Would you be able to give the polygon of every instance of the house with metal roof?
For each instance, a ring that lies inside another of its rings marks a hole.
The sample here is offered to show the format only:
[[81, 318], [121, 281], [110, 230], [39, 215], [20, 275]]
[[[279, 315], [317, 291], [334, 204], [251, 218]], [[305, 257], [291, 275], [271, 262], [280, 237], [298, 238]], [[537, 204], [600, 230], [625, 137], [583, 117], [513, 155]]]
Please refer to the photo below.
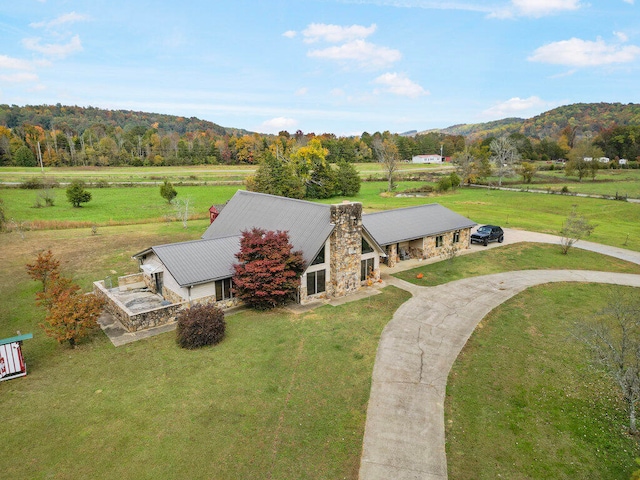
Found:
[[[300, 303], [340, 297], [356, 292], [364, 285], [379, 280], [381, 259], [392, 267], [397, 261], [409, 258], [426, 258], [442, 254], [446, 248], [469, 248], [470, 228], [476, 224], [436, 203], [363, 215], [361, 203], [351, 202], [329, 205], [239, 190], [214, 219], [199, 240], [150, 247], [133, 255], [140, 263], [140, 273], [120, 278], [117, 291], [143, 289], [161, 297], [167, 311], [174, 315], [181, 307], [197, 303], [215, 303], [226, 309], [239, 303], [233, 294], [233, 276], [242, 233], [255, 228], [287, 232], [294, 251], [301, 251], [306, 269], [301, 277], [296, 299]], [[150, 312], [139, 312], [131, 304], [142, 300], [136, 299], [119, 306], [117, 300], [108, 303], [112, 311], [129, 330], [139, 330], [163, 322], [162, 311], [157, 306]], [[95, 282], [95, 290], [108, 299], [110, 294], [105, 285]]]
[[225, 307], [236, 305], [232, 289], [232, 279], [242, 233], [255, 227], [275, 231], [286, 231], [294, 250], [302, 253], [306, 268], [302, 276], [297, 298], [301, 304], [318, 299], [342, 297], [359, 289], [364, 282], [379, 279], [379, 258], [384, 255], [384, 251], [362, 225], [362, 207], [360, 203], [346, 202], [334, 206], [246, 191], [238, 191], [210, 225], [200, 240], [151, 247], [134, 255], [139, 261], [145, 285], [172, 303], [187, 302], [207, 303], [216, 302]]
[[363, 224], [366, 229], [385, 250], [387, 266], [394, 266], [396, 262], [411, 258], [420, 258], [424, 259], [441, 255], [445, 249], [462, 249], [469, 248], [470, 242], [470, 230], [476, 223], [438, 204], [434, 203], [411, 207], [391, 210], [368, 214], [363, 216]]

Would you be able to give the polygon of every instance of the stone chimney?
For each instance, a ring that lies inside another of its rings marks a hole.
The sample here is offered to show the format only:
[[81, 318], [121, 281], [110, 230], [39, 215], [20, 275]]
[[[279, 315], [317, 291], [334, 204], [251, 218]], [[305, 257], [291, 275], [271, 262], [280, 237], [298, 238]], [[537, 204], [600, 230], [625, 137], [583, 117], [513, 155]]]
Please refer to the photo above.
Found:
[[340, 204], [331, 205], [330, 222], [336, 226], [330, 238], [330, 272], [331, 284], [329, 293], [331, 297], [340, 297], [360, 289], [360, 279], [362, 236], [362, 203], [346, 201]]

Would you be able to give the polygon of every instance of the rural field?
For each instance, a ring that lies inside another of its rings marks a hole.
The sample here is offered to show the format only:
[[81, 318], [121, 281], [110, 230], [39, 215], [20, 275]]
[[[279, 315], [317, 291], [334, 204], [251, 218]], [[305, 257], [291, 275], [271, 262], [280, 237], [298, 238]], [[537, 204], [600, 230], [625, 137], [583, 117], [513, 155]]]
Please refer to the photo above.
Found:
[[[0, 189], [0, 195], [14, 231], [1, 234], [0, 305], [0, 338], [31, 332], [35, 335], [23, 345], [30, 375], [0, 384], [5, 431], [12, 432], [0, 454], [0, 465], [7, 478], [190, 478], [357, 479], [371, 372], [381, 331], [409, 294], [389, 286], [374, 296], [338, 307], [324, 306], [298, 316], [284, 309], [266, 313], [243, 311], [227, 317], [227, 337], [219, 346], [196, 351], [180, 350], [171, 332], [115, 349], [99, 329], [73, 351], [46, 337], [38, 326], [44, 315], [34, 302], [39, 286], [28, 278], [24, 265], [48, 247], [62, 260], [62, 270], [88, 291], [93, 280], [133, 273], [138, 268], [131, 255], [149, 246], [199, 238], [208, 224], [208, 207], [227, 201], [242, 184], [179, 185], [193, 174], [201, 181], [222, 182], [222, 174], [175, 167], [157, 176], [174, 181], [179, 198], [190, 198], [192, 217], [186, 228], [174, 218], [174, 209], [159, 196], [159, 187], [144, 185], [159, 169], [102, 169], [106, 181], [139, 183], [130, 187], [90, 188], [93, 199], [77, 210], [66, 201], [64, 189], [54, 187], [55, 206], [34, 209], [38, 190]], [[555, 285], [528, 290], [486, 317], [455, 365], [447, 395], [449, 478], [629, 478], [640, 453], [636, 440], [625, 435], [619, 397], [607, 379], [588, 367], [585, 353], [567, 340], [573, 320], [605, 306], [605, 287], [594, 285]], [[360, 194], [350, 199], [362, 202], [366, 212], [437, 202], [475, 221], [556, 234], [573, 207], [597, 226], [589, 240], [640, 251], [640, 209], [638, 204], [608, 200], [467, 188], [428, 197], [386, 195], [384, 182], [363, 182]], [[420, 267], [425, 286], [474, 275], [529, 268], [579, 268], [640, 273], [640, 267], [575, 249], [565, 256], [552, 247], [514, 245]], [[68, 178], [98, 179], [81, 168], [59, 173], [61, 182]], [[23, 182], [25, 173], [2, 168], [0, 180]], [[420, 187], [420, 182], [399, 182], [399, 191]], [[415, 269], [400, 276], [417, 282]], [[563, 456], [551, 454], [558, 445]], [[251, 168], [235, 173], [243, 178]]]

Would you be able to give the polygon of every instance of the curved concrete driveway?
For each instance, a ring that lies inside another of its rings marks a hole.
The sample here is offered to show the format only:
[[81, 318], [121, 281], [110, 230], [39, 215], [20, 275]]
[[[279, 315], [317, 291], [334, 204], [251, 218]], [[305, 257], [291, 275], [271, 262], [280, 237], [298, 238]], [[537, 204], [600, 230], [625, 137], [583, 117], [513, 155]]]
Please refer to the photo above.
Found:
[[[372, 387], [368, 406], [359, 479], [364, 480], [412, 479], [439, 480], [447, 479], [444, 424], [444, 405], [447, 377], [453, 363], [479, 321], [494, 308], [525, 289], [539, 284], [563, 281], [607, 283], [640, 287], [640, 275], [603, 272], [567, 270], [531, 270], [504, 273], [465, 279], [434, 287], [419, 287], [392, 277], [387, 282], [406, 289], [414, 295], [399, 308], [381, 335], [372, 378]], [[640, 253], [580, 241], [576, 246], [621, 258], [640, 264]], [[559, 243], [558, 237], [508, 229], [506, 237], [512, 243], [523, 241]]]

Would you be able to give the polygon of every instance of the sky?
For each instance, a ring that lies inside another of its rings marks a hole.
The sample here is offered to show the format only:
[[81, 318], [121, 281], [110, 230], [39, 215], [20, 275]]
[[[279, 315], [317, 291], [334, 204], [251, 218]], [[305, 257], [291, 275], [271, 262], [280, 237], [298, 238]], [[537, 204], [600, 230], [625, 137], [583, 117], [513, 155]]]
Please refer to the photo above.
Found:
[[564, 104], [599, 102], [640, 103], [640, 6], [631, 0], [177, 0], [0, 0], [0, 104], [32, 105], [61, 104], [142, 111], [201, 118], [225, 126], [272, 134], [283, 130], [350, 135], [387, 130], [397, 133], [515, 117], [528, 118]]

